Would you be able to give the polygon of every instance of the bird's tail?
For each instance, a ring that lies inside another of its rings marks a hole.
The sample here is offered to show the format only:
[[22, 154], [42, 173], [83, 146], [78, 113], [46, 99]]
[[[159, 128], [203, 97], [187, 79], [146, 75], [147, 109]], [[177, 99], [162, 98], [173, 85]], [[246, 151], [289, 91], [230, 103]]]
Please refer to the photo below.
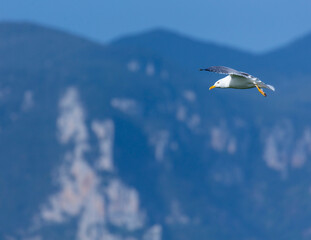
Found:
[[268, 85], [265, 86], [269, 87], [267, 88], [273, 91], [275, 91], [275, 90], [274, 86], [266, 84]]
[[274, 91], [275, 91], [275, 90], [274, 86], [266, 84], [260, 81], [258, 84], [259, 87], [268, 89]]

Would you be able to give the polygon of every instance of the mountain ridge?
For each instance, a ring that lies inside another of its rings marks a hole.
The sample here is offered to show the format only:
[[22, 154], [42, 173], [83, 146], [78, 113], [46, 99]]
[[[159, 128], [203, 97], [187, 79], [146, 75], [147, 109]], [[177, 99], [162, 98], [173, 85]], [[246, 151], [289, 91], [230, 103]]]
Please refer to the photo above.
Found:
[[209, 44], [215, 47], [224, 48], [228, 50], [238, 51], [242, 53], [251, 55], [262, 56], [285, 50], [299, 44], [303, 43], [311, 38], [311, 33], [307, 33], [292, 40], [288, 43], [282, 46], [277, 47], [264, 53], [255, 53], [224, 44], [220, 44], [214, 41], [209, 41], [195, 38], [188, 34], [183, 33], [179, 31], [161, 27], [156, 27], [149, 30], [145, 30], [129, 34], [122, 35], [114, 39], [107, 43], [100, 43], [95, 41], [89, 40], [89, 38], [70, 32], [66, 30], [51, 26], [48, 26], [41, 24], [28, 21], [0, 21], [0, 28], [3, 33], [7, 30], [15, 32], [22, 31], [41, 31], [52, 32], [55, 34], [57, 34], [74, 37], [74, 38], [86, 41], [95, 45], [102, 46], [114, 44], [120, 44], [120, 42], [134, 39], [135, 38], [140, 38], [151, 37], [155, 35], [165, 35], [171, 37], [178, 38], [176, 37], [188, 39], [186, 41], [192, 41], [199, 44], [204, 45], [204, 44], [209, 45]]
[[[179, 43], [174, 46], [175, 38], [170, 35], [166, 45], [165, 36], [147, 37], [144, 46], [136, 42], [117, 44], [97, 45], [67, 36], [47, 36], [43, 33], [19, 35], [21, 39], [8, 38], [0, 28], [0, 53], [4, 60], [0, 64], [0, 185], [5, 187], [0, 188], [0, 237], [18, 239], [66, 239], [89, 240], [109, 238], [115, 240], [141, 239], [145, 240], [178, 239], [244, 239], [273, 240], [277, 235], [280, 240], [308, 238], [309, 221], [311, 216], [310, 197], [310, 166], [311, 148], [310, 115], [308, 109], [309, 94], [302, 94], [309, 89], [291, 89], [278, 68], [272, 75], [263, 59], [243, 54], [240, 60], [236, 62], [239, 52], [212, 47], [207, 57], [201, 51], [203, 46], [190, 40], [176, 39]], [[247, 90], [208, 91], [208, 87], [220, 76], [199, 73], [197, 64], [213, 64], [213, 59], [263, 77], [265, 82], [273, 84], [278, 83], [276, 93], [264, 98], [255, 89]], [[293, 71], [298, 81], [303, 81], [297, 72]]]

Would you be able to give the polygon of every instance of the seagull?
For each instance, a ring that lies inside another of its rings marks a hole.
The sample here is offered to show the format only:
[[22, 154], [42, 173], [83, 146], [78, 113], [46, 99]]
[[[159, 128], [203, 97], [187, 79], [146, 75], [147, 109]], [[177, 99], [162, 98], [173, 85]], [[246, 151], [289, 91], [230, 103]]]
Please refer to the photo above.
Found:
[[214, 88], [226, 88], [245, 89], [252, 88], [256, 87], [261, 94], [266, 97], [268, 95], [261, 89], [264, 88], [274, 91], [276, 90], [273, 86], [266, 84], [259, 79], [247, 73], [238, 71], [234, 69], [222, 66], [213, 66], [208, 68], [202, 69], [199, 70], [202, 71], [206, 71], [213, 72], [221, 74], [224, 74], [229, 75], [215, 82], [215, 84], [208, 89], [210, 90]]

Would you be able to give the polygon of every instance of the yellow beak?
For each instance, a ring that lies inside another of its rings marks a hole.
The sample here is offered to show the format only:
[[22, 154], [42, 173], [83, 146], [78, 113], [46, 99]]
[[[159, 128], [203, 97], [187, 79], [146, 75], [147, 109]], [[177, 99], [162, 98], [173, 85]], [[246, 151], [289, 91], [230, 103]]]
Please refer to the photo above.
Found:
[[210, 87], [209, 90], [211, 90], [216, 87], [214, 85]]

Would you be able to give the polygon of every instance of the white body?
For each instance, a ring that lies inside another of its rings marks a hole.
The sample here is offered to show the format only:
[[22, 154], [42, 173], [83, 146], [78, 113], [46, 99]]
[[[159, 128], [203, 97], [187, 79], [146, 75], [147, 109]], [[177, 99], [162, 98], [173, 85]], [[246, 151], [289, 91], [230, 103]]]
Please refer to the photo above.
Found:
[[229, 75], [219, 80], [222, 83], [220, 87], [223, 88], [228, 88], [243, 89], [254, 88], [255, 86], [253, 81], [251, 80], [253, 79], [247, 79], [243, 77], [239, 76], [231, 75]]
[[233, 75], [229, 75], [217, 81], [214, 85], [217, 88], [228, 88], [243, 89], [247, 89], [256, 87], [256, 85], [261, 88], [264, 88], [269, 89], [274, 91], [274, 87], [269, 85], [267, 85], [257, 78], [246, 78], [241, 76]]

